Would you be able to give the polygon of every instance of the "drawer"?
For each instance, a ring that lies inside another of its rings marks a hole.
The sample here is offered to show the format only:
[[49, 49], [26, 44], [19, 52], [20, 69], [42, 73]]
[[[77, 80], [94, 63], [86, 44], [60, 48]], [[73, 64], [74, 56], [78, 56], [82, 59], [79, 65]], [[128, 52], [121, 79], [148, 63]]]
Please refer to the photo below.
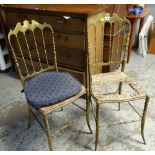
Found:
[[[67, 48], [56, 47], [57, 62], [59, 66], [64, 66], [73, 68], [77, 68], [83, 70], [85, 67], [85, 53], [83, 51], [77, 50], [65, 49]], [[47, 52], [48, 58], [49, 63], [53, 63], [53, 54], [50, 49], [47, 48]], [[38, 61], [38, 57], [37, 53], [35, 49], [33, 49], [32, 51], [31, 49], [32, 58], [34, 61]], [[41, 61], [45, 63], [46, 63], [46, 59], [45, 54], [43, 51], [40, 51], [39, 53]], [[27, 51], [25, 50], [23, 50], [24, 56], [25, 58], [30, 59], [30, 58]], [[21, 57], [21, 52], [20, 54], [19, 50], [16, 50], [18, 58], [19, 57]]]
[[[59, 47], [74, 49], [85, 50], [85, 44], [84, 46], [85, 40], [84, 35], [80, 35], [61, 33], [54, 33], [55, 42], [56, 46], [61, 46]], [[52, 37], [51, 32], [50, 32], [46, 30], [45, 31], [45, 36], [44, 34], [46, 44], [48, 47], [48, 45], [50, 46], [52, 42]], [[36, 41], [38, 43], [38, 47], [41, 46], [43, 46], [43, 39], [41, 35], [40, 31], [35, 31], [39, 33], [35, 33]], [[28, 33], [27, 37], [28, 43], [29, 43], [31, 47], [32, 45], [30, 44], [34, 44], [34, 39], [32, 33], [29, 33], [28, 31], [27, 35]], [[25, 42], [24, 36], [19, 33], [18, 36], [21, 41], [22, 42], [20, 43]]]
[[[60, 46], [56, 46], [57, 60], [59, 62], [57, 63], [62, 65], [75, 67], [83, 69], [85, 68], [85, 58], [86, 60], [85, 52], [84, 50], [69, 48], [64, 47]], [[34, 42], [29, 38], [28, 37], [28, 42], [31, 55], [32, 59], [38, 61], [38, 56]], [[42, 40], [38, 40], [37, 45], [38, 43], [38, 47], [39, 57], [40, 57], [42, 62], [46, 62], [45, 50], [44, 49], [43, 42], [40, 41]], [[46, 43], [46, 48], [47, 54], [49, 61], [49, 62], [53, 62], [53, 48], [51, 44], [51, 42], [49, 42], [49, 38]], [[24, 40], [25, 39], [20, 36], [19, 35], [19, 39], [21, 44], [22, 52], [25, 57], [25, 58], [30, 59], [28, 51], [26, 44]], [[16, 40], [12, 40], [12, 45], [15, 50], [17, 56], [20, 57], [22, 56], [17, 42]]]
[[[27, 76], [25, 75], [27, 74], [26, 69], [22, 58], [18, 57], [17, 56], [17, 60], [19, 64], [19, 68], [20, 68], [23, 75], [23, 76]], [[29, 59], [25, 59], [25, 62], [28, 69], [29, 74], [32, 74], [33, 72], [33, 68], [30, 60]], [[33, 63], [35, 71], [39, 71], [41, 69], [40, 66], [39, 62], [35, 61], [33, 61]], [[42, 62], [42, 67], [45, 68], [47, 67], [47, 64], [43, 63]]]
[[85, 50], [84, 48], [85, 46], [84, 47], [85, 40], [84, 35], [75, 35], [71, 34], [59, 33], [55, 33], [55, 42], [56, 46], [60, 46], [63, 47], [76, 49]]
[[86, 58], [85, 56], [85, 52], [78, 50], [67, 49], [65, 48], [58, 47], [56, 48], [57, 52], [57, 57], [58, 65], [62, 65], [69, 66], [72, 68], [72, 67], [76, 67], [80, 69], [85, 69], [85, 62]]
[[85, 77], [85, 72], [81, 72], [69, 69], [65, 68], [58, 67], [59, 72], [69, 72], [71, 74], [77, 79], [85, 86], [86, 86]]
[[[83, 84], [85, 85], [85, 72], [81, 72], [65, 68], [59, 67], [58, 66], [58, 70], [61, 72], [68, 72], [74, 76], [76, 78]], [[23, 63], [21, 58], [18, 57], [17, 59], [19, 64], [20, 64], [20, 68], [22, 73], [24, 76], [26, 75], [26, 71]], [[32, 66], [30, 60], [26, 60], [26, 62], [28, 69], [29, 73], [32, 73]], [[34, 67], [36, 71], [39, 71], [40, 70], [40, 66], [38, 62], [34, 62]], [[42, 63], [43, 68], [45, 68], [47, 65], [44, 63]]]
[[31, 14], [18, 13], [14, 12], [7, 12], [6, 14], [6, 18], [8, 19], [6, 19], [8, 23], [8, 25], [14, 25], [14, 26], [19, 22], [23, 22], [25, 20], [35, 20], [41, 23], [42, 21], [42, 20], [39, 15]]
[[49, 24], [53, 27], [54, 31], [62, 32], [75, 33], [84, 33], [85, 31], [85, 24], [84, 19], [77, 18], [73, 18], [71, 17], [68, 19], [64, 18], [69, 16], [46, 16], [34, 14], [17, 13], [15, 12], [7, 12], [6, 15], [7, 21], [9, 25], [15, 25], [19, 22], [21, 22], [27, 19], [28, 20], [35, 20], [41, 23], [43, 23], [45, 22]]
[[53, 26], [54, 30], [60, 32], [67, 32], [72, 33], [76, 32], [83, 33], [85, 32], [85, 24], [84, 19], [78, 18], [74, 18], [70, 16], [65, 16], [65, 13], [64, 16], [60, 15], [61, 16], [41, 16], [42, 20], [43, 21]]

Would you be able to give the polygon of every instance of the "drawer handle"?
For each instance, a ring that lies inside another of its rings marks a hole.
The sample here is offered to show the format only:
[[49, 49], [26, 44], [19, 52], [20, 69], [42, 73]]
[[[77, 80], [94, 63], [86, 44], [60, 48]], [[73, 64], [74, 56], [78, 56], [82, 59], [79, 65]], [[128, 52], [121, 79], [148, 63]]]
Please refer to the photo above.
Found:
[[56, 22], [60, 24], [68, 23], [68, 19], [69, 19], [71, 18], [67, 18], [61, 17], [63, 18], [58, 18], [57, 17]]

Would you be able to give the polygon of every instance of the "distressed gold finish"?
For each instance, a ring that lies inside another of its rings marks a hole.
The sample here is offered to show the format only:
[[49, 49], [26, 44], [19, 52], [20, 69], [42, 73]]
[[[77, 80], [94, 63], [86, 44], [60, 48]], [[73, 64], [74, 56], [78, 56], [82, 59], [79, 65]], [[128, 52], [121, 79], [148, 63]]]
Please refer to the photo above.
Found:
[[[23, 22], [23, 26], [21, 22], [17, 23], [17, 24], [14, 30], [10, 30], [9, 35], [8, 33], [8, 38], [9, 44], [11, 48], [13, 56], [16, 65], [17, 71], [18, 69], [19, 76], [22, 83], [24, 85], [26, 79], [31, 78], [36, 75], [46, 71], [54, 70], [58, 71], [57, 66], [56, 55], [55, 44], [53, 28], [52, 29], [51, 25], [44, 23], [45, 24], [40, 24], [34, 20], [30, 21], [33, 23], [28, 23], [30, 22], [26, 20]], [[48, 28], [50, 31], [52, 35], [51, 42], [53, 45], [53, 51], [51, 51], [54, 55], [54, 64], [53, 66], [49, 65], [49, 63], [47, 57], [47, 53], [45, 45], [45, 40], [43, 34], [43, 32], [45, 28]], [[30, 46], [26, 37], [26, 33], [28, 30], [32, 32], [35, 45], [40, 67], [41, 68], [40, 71], [36, 72], [34, 68], [34, 64], [32, 60], [32, 54], [30, 50]], [[44, 51], [46, 59], [46, 64], [49, 66], [43, 70], [40, 58], [39, 50], [37, 44], [36, 38], [34, 32], [37, 28], [41, 31], [43, 43], [44, 45]], [[24, 56], [22, 47], [18, 37], [19, 32], [22, 32], [24, 36], [25, 41], [28, 53], [33, 70], [33, 73], [31, 74], [29, 73], [27, 64]], [[21, 71], [20, 66], [17, 59], [17, 54], [15, 50], [12, 45], [13, 44], [10, 37], [15, 36], [17, 40], [18, 46], [20, 50], [22, 58], [22, 60], [24, 64], [26, 71], [27, 75], [25, 76], [22, 75]]]
[[[46, 23], [42, 24], [39, 23], [34, 20], [30, 22], [26, 20], [22, 23], [17, 23], [16, 28], [15, 26], [14, 30], [10, 30], [8, 37], [9, 44], [12, 51], [13, 58], [14, 60], [15, 66], [19, 74], [20, 79], [23, 86], [25, 85], [26, 81], [35, 76], [44, 72], [49, 71], [53, 71], [51, 70], [58, 72], [56, 53], [55, 45], [54, 34], [52, 26]], [[31, 125], [31, 119], [32, 113], [46, 134], [48, 139], [49, 150], [52, 150], [52, 136], [60, 132], [67, 127], [69, 127], [75, 120], [70, 121], [54, 133], [51, 132], [49, 127], [48, 118], [49, 113], [53, 112], [58, 109], [61, 109], [63, 112], [63, 107], [73, 103], [75, 106], [83, 110], [86, 114], [86, 121], [91, 134], [92, 132], [89, 121], [89, 100], [87, 96], [86, 103], [86, 109], [82, 108], [81, 106], [77, 105], [73, 102], [80, 97], [85, 94], [87, 94], [87, 91], [83, 85], [82, 84], [82, 88], [80, 92], [76, 95], [57, 104], [51, 105], [53, 106], [44, 107], [37, 109], [33, 108], [29, 102], [28, 103], [28, 129]], [[53, 53], [53, 65], [49, 64], [50, 57], [49, 56], [47, 52], [46, 41], [44, 34], [46, 28], [47, 29], [51, 35], [51, 41], [52, 49], [53, 50], [49, 51]], [[30, 41], [29, 41], [27, 37], [27, 31], [31, 32], [32, 36], [31, 39], [33, 39], [34, 43], [35, 50], [35, 54], [39, 63], [40, 68], [41, 69], [36, 71], [35, 68], [35, 61], [33, 60]], [[17, 48], [13, 48], [16, 40], [16, 45], [18, 48], [20, 52], [21, 58], [22, 61], [26, 71], [26, 75], [23, 75], [21, 71], [20, 64], [17, 58], [19, 53], [14, 50]], [[35, 32], [36, 29], [41, 31], [41, 36], [43, 44], [43, 50], [40, 51], [39, 47], [38, 49], [38, 45], [37, 38]], [[33, 111], [33, 110], [37, 110], [40, 114], [41, 113], [44, 119], [44, 126], [42, 123]], [[44, 60], [47, 66], [43, 68], [43, 66], [41, 60], [41, 54], [43, 58], [43, 53], [44, 55]], [[30, 60], [30, 64], [26, 64], [26, 59], [27, 55]], [[20, 35], [18, 35], [22, 33], [24, 37], [24, 38], [21, 42], [20, 38]], [[26, 54], [24, 52], [23, 46], [23, 42], [25, 42]], [[33, 66], [32, 67], [32, 72], [29, 71], [29, 65]]]
[[[149, 98], [147, 94], [134, 80], [127, 76], [124, 72], [127, 59], [129, 41], [131, 29], [130, 21], [125, 18], [121, 19], [118, 15], [114, 14], [105, 13], [99, 20], [94, 21], [89, 24], [88, 34], [90, 34], [88, 37], [88, 60], [89, 80], [90, 84], [89, 91], [92, 98], [96, 103], [96, 115], [94, 114], [96, 125], [95, 146], [95, 150], [97, 150], [99, 139], [99, 128], [105, 125], [101, 126], [99, 120], [99, 114], [100, 106], [104, 103], [118, 103], [118, 108], [120, 111], [120, 104], [124, 102], [128, 102], [131, 107], [140, 117], [141, 123], [141, 134], [145, 145], [144, 131], [144, 127]], [[144, 108], [143, 113], [142, 117], [137, 110], [131, 105], [130, 101], [140, 100], [141, 99], [146, 99]], [[102, 67], [107, 66], [112, 66], [113, 65], [117, 66], [121, 65], [121, 72], [99, 73], [98, 69], [102, 70]], [[118, 90], [114, 93], [104, 93], [103, 88], [108, 84], [118, 84]], [[133, 89], [134, 93], [129, 94], [122, 91], [122, 86], [125, 84], [129, 85]], [[123, 124], [140, 121], [138, 120], [133, 120], [131, 121], [126, 121], [115, 123], [110, 123], [109, 127], [113, 125]], [[108, 54], [109, 61], [105, 61], [104, 57], [106, 54], [106, 52], [110, 52]], [[97, 58], [97, 53], [102, 53], [102, 57], [99, 61]], [[113, 47], [112, 42], [117, 42], [116, 47], [114, 52]], [[105, 29], [105, 24], [109, 24], [109, 29]], [[109, 43], [105, 42], [105, 37], [109, 39]], [[94, 60], [91, 59], [91, 54], [94, 54]], [[100, 48], [98, 42], [103, 41]], [[94, 108], [93, 109], [93, 113], [95, 113]], [[98, 50], [102, 50], [100, 51], [98, 52]], [[91, 103], [92, 105], [92, 100]]]
[[90, 100], [90, 96], [89, 91], [87, 91], [86, 98], [87, 98], [86, 101], [87, 102], [86, 105], [86, 120], [88, 127], [90, 131], [90, 134], [92, 134], [92, 130], [89, 122], [89, 114]]
[[[122, 90], [122, 83], [120, 81], [119, 86], [119, 94], [121, 94]], [[120, 103], [118, 103], [118, 109], [120, 112]]]
[[44, 117], [45, 129], [48, 139], [49, 149], [51, 152], [52, 148], [52, 139], [49, 127], [48, 120], [48, 114], [44, 114]]
[[100, 107], [99, 103], [96, 102], [96, 120], [95, 118], [96, 126], [96, 135], [95, 140], [96, 138], [95, 143], [95, 150], [96, 152], [99, 140], [99, 111]]
[[146, 144], [146, 141], [144, 135], [144, 128], [146, 116], [147, 111], [148, 107], [148, 104], [150, 99], [147, 95], [145, 102], [143, 113], [141, 124], [141, 133], [144, 144]]

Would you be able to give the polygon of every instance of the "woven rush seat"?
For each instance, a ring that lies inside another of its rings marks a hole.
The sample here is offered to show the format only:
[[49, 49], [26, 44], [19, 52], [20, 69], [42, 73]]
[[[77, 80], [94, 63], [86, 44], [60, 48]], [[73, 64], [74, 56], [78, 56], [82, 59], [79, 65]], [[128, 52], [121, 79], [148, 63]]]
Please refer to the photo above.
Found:
[[[136, 83], [133, 79], [128, 77], [125, 73], [121, 72], [109, 72], [111, 73], [106, 73], [102, 74], [92, 75], [92, 93], [96, 100], [101, 103], [104, 102], [124, 102], [139, 99], [145, 99], [146, 97], [146, 93], [139, 84]], [[105, 95], [102, 88], [107, 84], [120, 84], [118, 83], [122, 82], [124, 86], [124, 84], [128, 84], [133, 90], [133, 92], [129, 93], [124, 93], [123, 90], [121, 94], [109, 94]]]
[[[138, 83], [137, 83], [131, 78], [124, 73], [125, 67], [127, 61], [129, 40], [130, 40], [131, 25], [129, 20], [125, 18], [120, 17], [116, 14], [105, 13], [102, 18], [97, 19], [97, 21], [90, 24], [90, 31], [93, 35], [88, 36], [88, 47], [93, 47], [92, 51], [91, 48], [88, 48], [88, 56], [89, 67], [88, 65], [89, 73], [90, 89], [89, 93], [91, 94], [91, 98], [96, 104], [95, 108], [93, 108], [95, 120], [96, 129], [95, 140], [95, 150], [97, 150], [100, 136], [100, 132], [99, 128], [104, 126], [104, 124], [100, 125], [101, 121], [100, 120], [100, 110], [104, 104], [101, 103], [114, 103], [118, 104], [118, 111], [122, 110], [121, 109], [121, 104], [124, 104], [124, 102], [129, 102], [122, 107], [129, 105], [140, 118], [141, 124], [141, 134], [144, 144], [146, 144], [144, 133], [144, 128], [147, 109], [150, 98], [147, 94]], [[133, 106], [134, 102], [130, 103], [130, 101], [135, 101], [137, 100], [145, 100], [144, 103], [143, 112], [139, 112], [139, 108], [138, 110]], [[110, 126], [120, 124], [125, 124], [138, 121], [134, 120], [130, 121], [126, 120], [124, 122], [110, 123]], [[110, 39], [108, 44], [107, 40], [105, 43], [105, 37]], [[94, 60], [90, 59], [93, 52]], [[102, 54], [99, 54], [100, 49], [102, 52]], [[113, 43], [117, 43], [115, 47]], [[91, 103], [93, 107], [93, 103], [91, 99]], [[132, 118], [132, 114], [128, 116]], [[119, 66], [121, 68], [118, 70]], [[109, 58], [107, 55], [108, 52]], [[108, 71], [108, 73], [104, 73]], [[127, 109], [128, 111], [128, 106]]]
[[79, 81], [78, 81], [72, 76], [69, 73], [65, 72], [47, 72], [41, 74], [26, 82], [25, 86], [24, 87], [24, 91], [27, 99], [33, 107], [38, 108], [49, 106], [60, 102], [71, 97], [72, 97], [80, 92], [82, 88], [82, 86]]

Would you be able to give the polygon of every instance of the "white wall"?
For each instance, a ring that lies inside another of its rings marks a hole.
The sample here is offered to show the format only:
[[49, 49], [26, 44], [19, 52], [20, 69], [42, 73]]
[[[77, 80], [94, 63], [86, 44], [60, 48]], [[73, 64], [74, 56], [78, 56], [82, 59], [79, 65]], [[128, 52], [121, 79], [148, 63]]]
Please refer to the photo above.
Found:
[[155, 20], [155, 4], [148, 4], [148, 5], [150, 9], [150, 16], [151, 14], [154, 18], [154, 22]]
[[[155, 4], [147, 4], [150, 9], [150, 16], [151, 14], [154, 18], [154, 23], [155, 21]], [[135, 34], [133, 44], [133, 46], [137, 46], [138, 44], [138, 39], [137, 41], [138, 34], [139, 20], [138, 20], [137, 24], [137, 28]]]

